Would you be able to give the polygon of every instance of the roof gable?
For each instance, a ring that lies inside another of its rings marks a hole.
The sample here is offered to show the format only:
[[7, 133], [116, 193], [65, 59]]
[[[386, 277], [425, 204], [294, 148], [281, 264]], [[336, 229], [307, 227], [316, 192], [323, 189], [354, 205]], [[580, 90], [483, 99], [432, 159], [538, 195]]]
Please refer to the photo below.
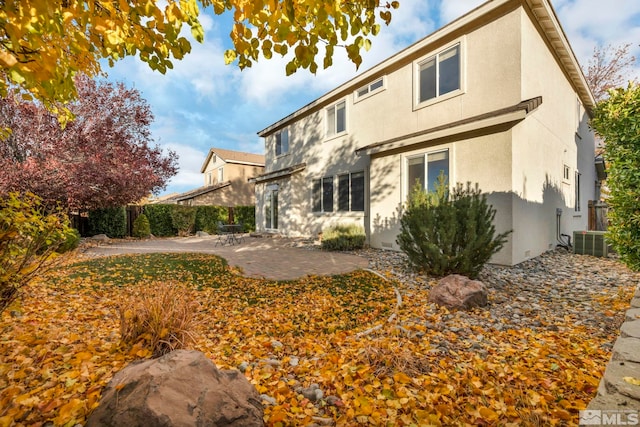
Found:
[[201, 173], [204, 173], [213, 155], [217, 155], [219, 157], [226, 163], [242, 164], [252, 166], [265, 166], [265, 156], [260, 154], [249, 153], [217, 148], [211, 148], [201, 168]]

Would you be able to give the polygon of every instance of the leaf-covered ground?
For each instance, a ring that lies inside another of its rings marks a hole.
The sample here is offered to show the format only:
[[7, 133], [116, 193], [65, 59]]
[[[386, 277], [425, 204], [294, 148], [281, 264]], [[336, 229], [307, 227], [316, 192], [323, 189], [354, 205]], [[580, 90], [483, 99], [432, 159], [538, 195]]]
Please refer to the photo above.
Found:
[[[297, 281], [281, 282], [243, 278], [215, 256], [190, 254], [154, 254], [93, 259], [66, 265], [25, 289], [24, 297], [1, 315], [0, 326], [0, 426], [53, 424], [67, 427], [82, 423], [99, 402], [101, 391], [114, 373], [136, 358], [151, 355], [142, 345], [126, 348], [119, 343], [119, 318], [116, 306], [133, 286], [171, 279], [194, 288], [200, 304], [195, 349], [205, 352], [220, 368], [246, 367], [245, 375], [270, 402], [265, 401], [266, 425], [471, 425], [577, 425], [579, 412], [593, 396], [610, 355], [602, 345], [617, 338], [596, 333], [587, 326], [566, 324], [542, 333], [529, 330], [486, 330], [468, 323], [468, 317], [427, 304], [427, 291], [405, 291], [403, 285], [364, 271], [336, 277], [308, 277]], [[625, 311], [633, 288], [622, 284], [593, 303], [594, 311]], [[441, 322], [443, 316], [455, 316], [461, 326], [487, 338], [480, 348], [449, 329], [436, 330], [424, 326]], [[299, 392], [315, 383], [323, 397], [314, 401]], [[444, 355], [430, 344], [446, 339], [453, 347]], [[470, 316], [487, 316], [486, 311], [476, 310]], [[397, 291], [404, 295], [400, 309]]]

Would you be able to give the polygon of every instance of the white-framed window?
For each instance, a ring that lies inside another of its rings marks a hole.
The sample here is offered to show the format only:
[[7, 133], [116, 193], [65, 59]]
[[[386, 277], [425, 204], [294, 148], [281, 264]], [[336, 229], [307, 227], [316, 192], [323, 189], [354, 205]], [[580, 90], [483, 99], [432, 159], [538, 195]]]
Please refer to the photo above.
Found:
[[212, 179], [212, 173], [210, 172], [206, 174], [207, 180], [207, 185], [211, 185], [213, 184]]
[[461, 42], [439, 52], [423, 60], [416, 63], [416, 103], [421, 104], [448, 94], [453, 93], [462, 89], [462, 53]]
[[289, 134], [288, 129], [285, 129], [275, 134], [275, 152], [276, 156], [279, 156], [288, 153], [289, 149]]
[[430, 192], [435, 191], [439, 175], [442, 173], [448, 182], [450, 176], [449, 153], [448, 149], [434, 151], [412, 156], [406, 158], [406, 181], [407, 195], [411, 194], [414, 186], [419, 184], [421, 188]]
[[346, 132], [346, 101], [341, 101], [331, 106], [326, 109], [326, 133], [327, 137], [332, 137], [339, 134]]
[[217, 171], [218, 183], [222, 183], [224, 179], [224, 169], [223, 167], [219, 167]]
[[333, 176], [329, 176], [318, 179], [314, 179], [312, 185], [312, 212], [333, 212], [333, 197], [334, 189]]
[[380, 78], [356, 90], [356, 100], [364, 99], [370, 96], [383, 90], [384, 88], [384, 77], [380, 77]]
[[580, 212], [581, 210], [580, 189], [581, 173], [577, 171], [575, 173], [575, 178], [574, 192], [575, 190], [574, 201], [575, 199], [574, 210], [576, 212]]
[[570, 183], [571, 177], [571, 167], [565, 164], [563, 166], [563, 181], [567, 183]]
[[338, 211], [364, 211], [364, 206], [365, 178], [364, 171], [357, 171], [359, 172], [347, 173], [338, 175]]

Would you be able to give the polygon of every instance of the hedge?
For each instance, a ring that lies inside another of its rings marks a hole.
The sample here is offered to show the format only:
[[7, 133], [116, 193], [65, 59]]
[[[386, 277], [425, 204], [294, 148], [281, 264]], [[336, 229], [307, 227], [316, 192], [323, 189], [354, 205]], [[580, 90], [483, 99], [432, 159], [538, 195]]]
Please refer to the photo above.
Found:
[[114, 207], [94, 210], [89, 212], [88, 224], [89, 228], [89, 234], [92, 235], [104, 234], [112, 238], [121, 238], [127, 236], [127, 215], [125, 207]]

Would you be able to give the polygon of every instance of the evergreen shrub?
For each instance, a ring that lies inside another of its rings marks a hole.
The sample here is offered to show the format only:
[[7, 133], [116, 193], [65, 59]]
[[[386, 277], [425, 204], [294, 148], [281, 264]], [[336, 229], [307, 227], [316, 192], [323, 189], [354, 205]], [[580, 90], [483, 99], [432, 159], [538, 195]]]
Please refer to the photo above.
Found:
[[142, 213], [134, 220], [132, 233], [133, 237], [140, 238], [144, 238], [149, 237], [151, 233], [150, 224], [148, 219], [146, 215]]
[[359, 249], [363, 248], [366, 239], [364, 227], [353, 224], [351, 225], [337, 225], [329, 228], [323, 231], [321, 245], [322, 249], [333, 251], [343, 251]]
[[416, 269], [437, 277], [445, 276], [449, 274], [460, 274], [475, 279], [485, 263], [502, 248], [511, 230], [497, 235], [493, 222], [496, 211], [487, 201], [477, 184], [473, 187], [468, 182], [465, 187], [459, 182], [450, 193], [445, 178], [441, 174], [435, 192], [427, 193], [418, 185], [414, 185], [400, 220], [401, 229], [396, 241], [402, 250], [408, 257], [409, 263]]

